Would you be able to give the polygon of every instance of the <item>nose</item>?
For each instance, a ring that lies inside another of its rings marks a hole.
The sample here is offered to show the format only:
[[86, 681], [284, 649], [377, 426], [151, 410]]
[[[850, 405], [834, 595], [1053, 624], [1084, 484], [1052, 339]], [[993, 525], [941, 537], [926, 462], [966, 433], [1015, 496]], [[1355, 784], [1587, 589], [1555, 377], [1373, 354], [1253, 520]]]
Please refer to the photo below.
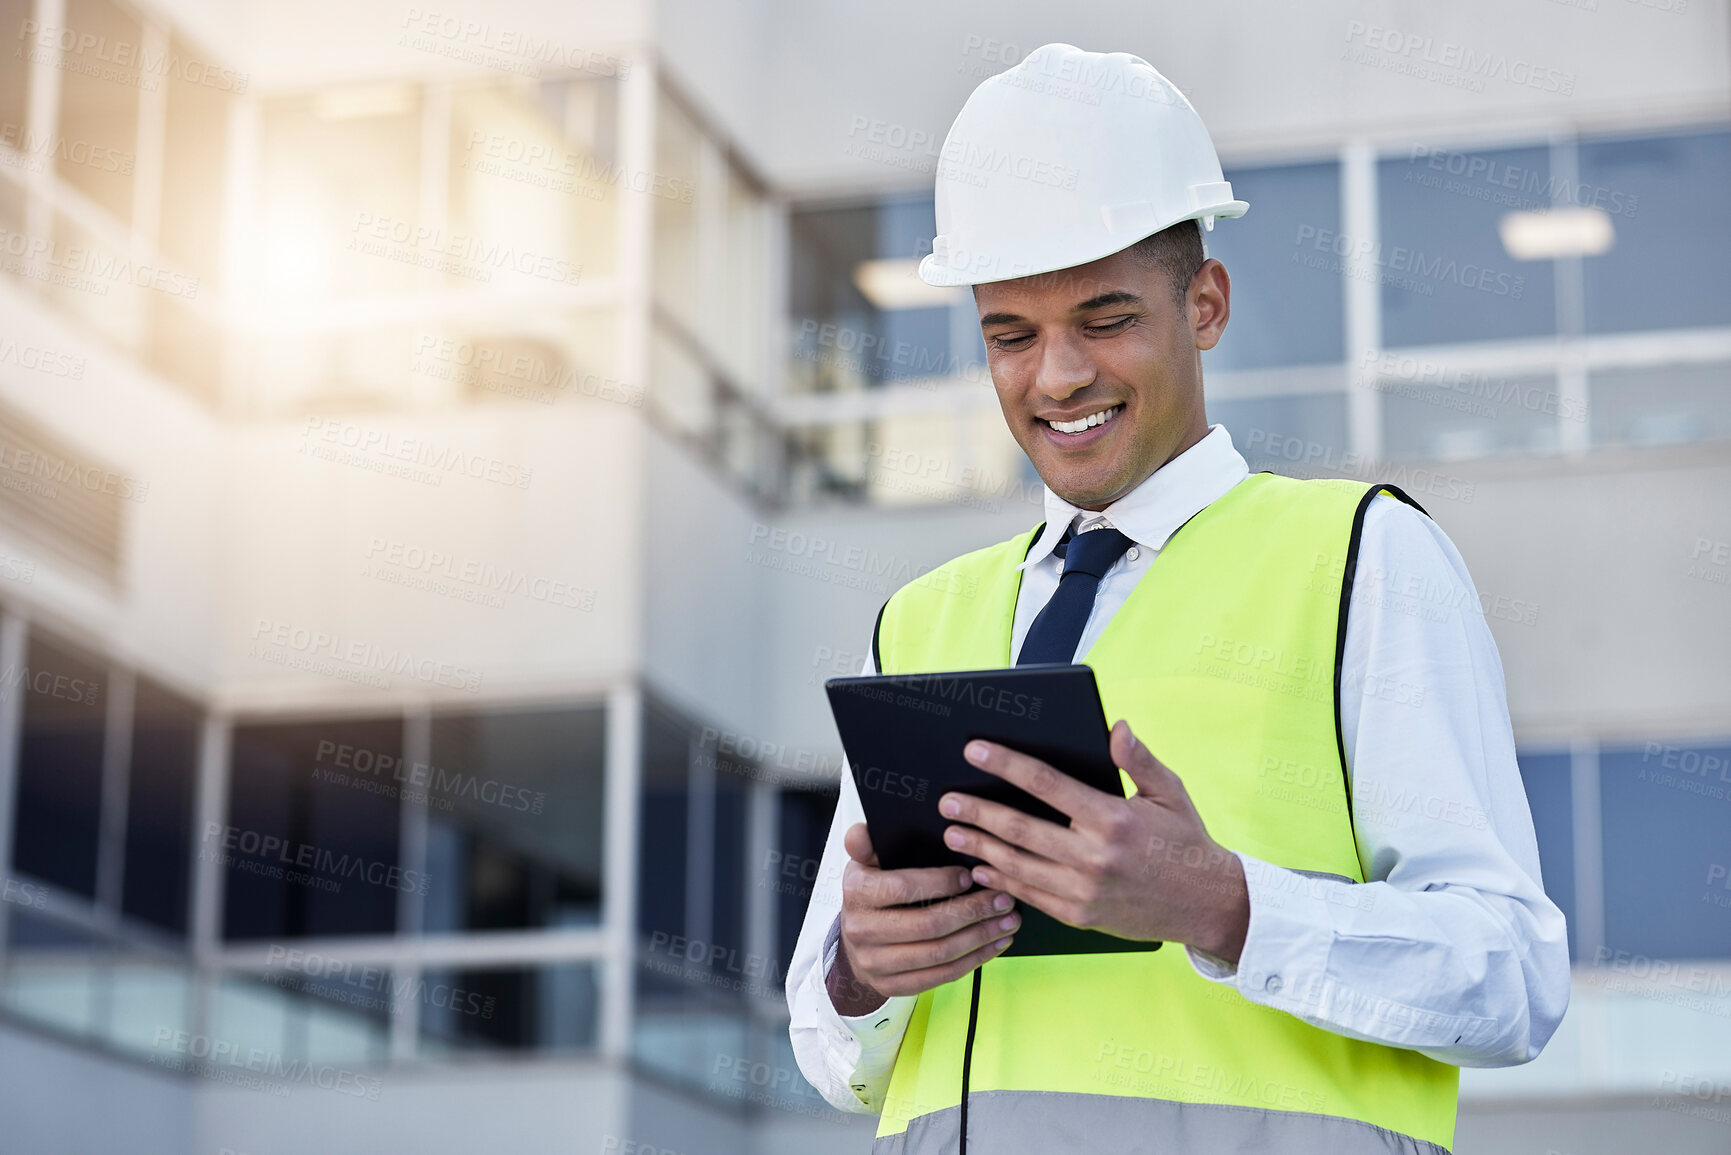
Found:
[[1057, 335], [1044, 342], [1035, 380], [1035, 387], [1042, 393], [1056, 401], [1061, 401], [1094, 381], [1097, 374], [1095, 367], [1077, 338], [1071, 335]]

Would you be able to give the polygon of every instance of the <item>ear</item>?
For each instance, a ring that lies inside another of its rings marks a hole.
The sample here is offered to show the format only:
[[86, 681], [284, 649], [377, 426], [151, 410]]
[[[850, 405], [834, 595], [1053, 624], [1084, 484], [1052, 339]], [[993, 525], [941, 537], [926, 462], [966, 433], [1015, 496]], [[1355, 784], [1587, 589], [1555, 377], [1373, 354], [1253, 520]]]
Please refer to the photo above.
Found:
[[1196, 348], [1202, 351], [1213, 349], [1220, 339], [1228, 322], [1230, 311], [1230, 278], [1223, 264], [1209, 257], [1198, 269], [1186, 293], [1186, 308]]

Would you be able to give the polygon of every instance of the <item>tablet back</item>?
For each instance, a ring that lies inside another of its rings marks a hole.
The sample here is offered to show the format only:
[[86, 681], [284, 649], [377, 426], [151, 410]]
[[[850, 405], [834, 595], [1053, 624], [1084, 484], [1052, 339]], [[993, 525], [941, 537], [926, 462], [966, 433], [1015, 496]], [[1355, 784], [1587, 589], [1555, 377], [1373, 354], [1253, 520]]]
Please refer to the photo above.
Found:
[[[886, 869], [976, 864], [979, 860], [947, 847], [941, 836], [951, 822], [938, 813], [937, 800], [950, 789], [987, 798], [1064, 826], [1069, 818], [1016, 787], [967, 763], [961, 751], [969, 739], [986, 738], [1029, 754], [1099, 790], [1123, 797], [1122, 779], [1109, 750], [1109, 735], [1091, 667], [1083, 665], [1029, 665], [1013, 668], [936, 674], [835, 678], [825, 684], [880, 866]], [[1022, 903], [1022, 925], [1005, 956], [1157, 949], [1159, 943], [1135, 942], [1067, 926]]]

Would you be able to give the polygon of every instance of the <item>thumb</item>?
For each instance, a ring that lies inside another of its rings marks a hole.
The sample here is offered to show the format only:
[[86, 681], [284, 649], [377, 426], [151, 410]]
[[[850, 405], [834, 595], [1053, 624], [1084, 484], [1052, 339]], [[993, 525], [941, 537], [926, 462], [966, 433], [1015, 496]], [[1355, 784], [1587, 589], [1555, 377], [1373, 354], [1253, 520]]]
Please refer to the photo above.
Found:
[[1137, 788], [1137, 795], [1169, 809], [1180, 809], [1188, 807], [1188, 795], [1177, 775], [1157, 759], [1149, 748], [1134, 735], [1127, 721], [1121, 720], [1114, 724], [1110, 738], [1110, 747], [1115, 761], [1128, 775]]
[[878, 861], [870, 839], [867, 826], [863, 823], [854, 823], [844, 835], [844, 848], [851, 859], [865, 866], [877, 868]]

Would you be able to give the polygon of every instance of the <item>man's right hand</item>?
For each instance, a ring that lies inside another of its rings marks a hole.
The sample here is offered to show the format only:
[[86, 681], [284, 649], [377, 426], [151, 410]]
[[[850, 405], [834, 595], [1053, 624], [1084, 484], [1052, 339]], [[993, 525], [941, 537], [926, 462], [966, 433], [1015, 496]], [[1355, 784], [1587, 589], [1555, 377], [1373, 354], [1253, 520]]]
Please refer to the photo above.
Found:
[[[834, 1008], [843, 1016], [863, 1015], [882, 1005], [888, 997], [914, 995], [961, 977], [1006, 949], [1019, 922], [1012, 897], [996, 889], [968, 889], [973, 884], [969, 871], [960, 867], [880, 870], [864, 823], [857, 823], [848, 830], [843, 841], [850, 859], [843, 872], [839, 946], [825, 982]], [[925, 907], [905, 904], [929, 902]]]

